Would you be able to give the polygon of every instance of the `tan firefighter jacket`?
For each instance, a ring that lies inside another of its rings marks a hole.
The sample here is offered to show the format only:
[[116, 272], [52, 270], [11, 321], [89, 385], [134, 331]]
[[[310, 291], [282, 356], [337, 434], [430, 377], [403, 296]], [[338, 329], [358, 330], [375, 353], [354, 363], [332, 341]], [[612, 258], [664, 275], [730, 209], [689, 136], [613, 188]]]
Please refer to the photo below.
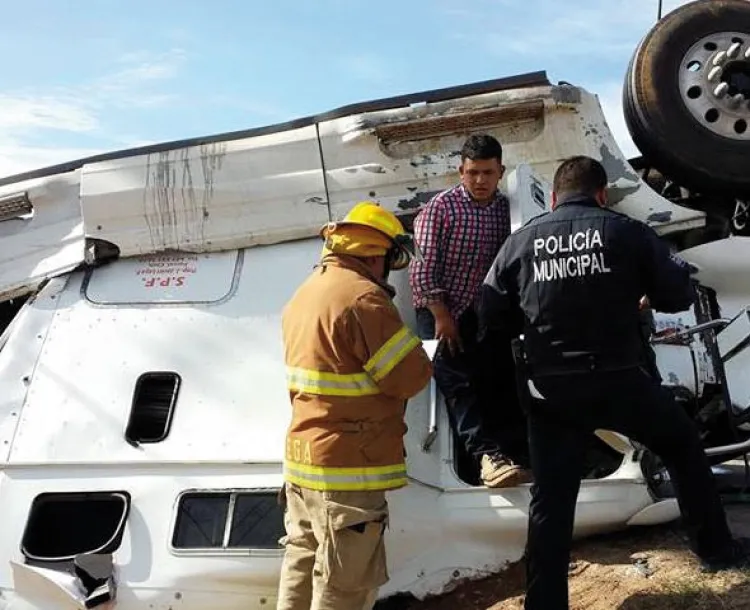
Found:
[[432, 365], [419, 339], [404, 324], [392, 300], [392, 289], [375, 278], [363, 263], [353, 257], [330, 255], [325, 257], [295, 293], [282, 312], [282, 324], [288, 387], [292, 406], [292, 418], [286, 441], [285, 480], [314, 490], [383, 490], [406, 485], [403, 438], [406, 431], [404, 420], [405, 401], [418, 393], [428, 384], [432, 374]]

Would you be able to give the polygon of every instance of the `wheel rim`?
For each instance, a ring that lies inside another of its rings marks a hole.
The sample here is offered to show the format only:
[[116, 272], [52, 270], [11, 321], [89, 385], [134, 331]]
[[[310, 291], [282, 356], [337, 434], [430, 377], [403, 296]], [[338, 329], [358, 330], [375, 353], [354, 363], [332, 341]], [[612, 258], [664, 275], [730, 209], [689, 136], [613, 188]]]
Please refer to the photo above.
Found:
[[750, 141], [750, 34], [735, 32], [720, 32], [705, 37], [694, 44], [685, 54], [680, 65], [679, 80], [680, 93], [685, 106], [700, 124], [717, 135], [734, 140]]

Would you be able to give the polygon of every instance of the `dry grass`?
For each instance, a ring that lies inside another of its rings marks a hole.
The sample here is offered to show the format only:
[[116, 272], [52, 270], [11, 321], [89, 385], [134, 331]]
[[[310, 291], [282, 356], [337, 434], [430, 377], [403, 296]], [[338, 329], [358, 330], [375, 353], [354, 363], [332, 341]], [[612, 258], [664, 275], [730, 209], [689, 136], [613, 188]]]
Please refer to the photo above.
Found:
[[[737, 610], [750, 608], [750, 572], [733, 571], [710, 575], [699, 573], [697, 562], [685, 545], [684, 539], [676, 525], [657, 528], [648, 528], [579, 542], [574, 548], [569, 579], [571, 610]], [[400, 607], [404, 610], [522, 610], [525, 580], [523, 563], [513, 565], [501, 575], [463, 584], [450, 594], [421, 602], [405, 603]], [[747, 535], [750, 524], [750, 507], [729, 507], [733, 529]]]

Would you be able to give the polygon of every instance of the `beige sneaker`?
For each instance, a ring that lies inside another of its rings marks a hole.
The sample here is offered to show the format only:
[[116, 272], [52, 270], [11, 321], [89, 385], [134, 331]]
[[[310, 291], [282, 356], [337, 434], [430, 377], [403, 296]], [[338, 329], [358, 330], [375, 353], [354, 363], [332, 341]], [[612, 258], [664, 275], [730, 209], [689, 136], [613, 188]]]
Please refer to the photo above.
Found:
[[484, 454], [481, 460], [481, 479], [486, 487], [499, 488], [513, 487], [521, 484], [533, 482], [533, 476], [531, 471], [513, 463], [506, 458], [500, 455]]

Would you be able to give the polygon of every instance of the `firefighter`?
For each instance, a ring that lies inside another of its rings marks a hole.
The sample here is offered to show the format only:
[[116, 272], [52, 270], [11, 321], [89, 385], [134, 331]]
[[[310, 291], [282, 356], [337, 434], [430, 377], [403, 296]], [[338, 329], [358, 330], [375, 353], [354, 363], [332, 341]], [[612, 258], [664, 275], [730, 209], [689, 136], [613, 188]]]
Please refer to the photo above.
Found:
[[607, 175], [601, 163], [580, 155], [563, 162], [553, 176], [553, 210], [529, 221], [505, 242], [484, 282], [480, 306], [482, 325], [492, 327], [514, 320], [512, 334], [523, 335], [526, 369], [541, 399], [527, 402], [531, 463], [534, 479], [529, 512], [526, 610], [567, 610], [570, 547], [586, 437], [598, 429], [617, 431], [642, 444], [661, 457], [673, 482], [692, 550], [709, 571], [747, 564], [748, 540], [733, 540], [700, 437], [693, 422], [649, 369], [648, 355], [643, 352], [640, 306], [671, 313], [688, 310], [692, 303], [691, 271], [646, 224], [607, 209]]
[[419, 338], [405, 326], [392, 300], [396, 292], [387, 282], [389, 271], [406, 267], [416, 251], [412, 241], [396, 216], [371, 201], [357, 204], [341, 222], [327, 224], [321, 231], [325, 244], [319, 264], [291, 298], [281, 317], [292, 417], [287, 435], [284, 471], [285, 487], [285, 549], [277, 610], [368, 610], [375, 604], [378, 588], [388, 581], [383, 535], [390, 515], [385, 491], [406, 486], [404, 403], [428, 385], [433, 368]]

